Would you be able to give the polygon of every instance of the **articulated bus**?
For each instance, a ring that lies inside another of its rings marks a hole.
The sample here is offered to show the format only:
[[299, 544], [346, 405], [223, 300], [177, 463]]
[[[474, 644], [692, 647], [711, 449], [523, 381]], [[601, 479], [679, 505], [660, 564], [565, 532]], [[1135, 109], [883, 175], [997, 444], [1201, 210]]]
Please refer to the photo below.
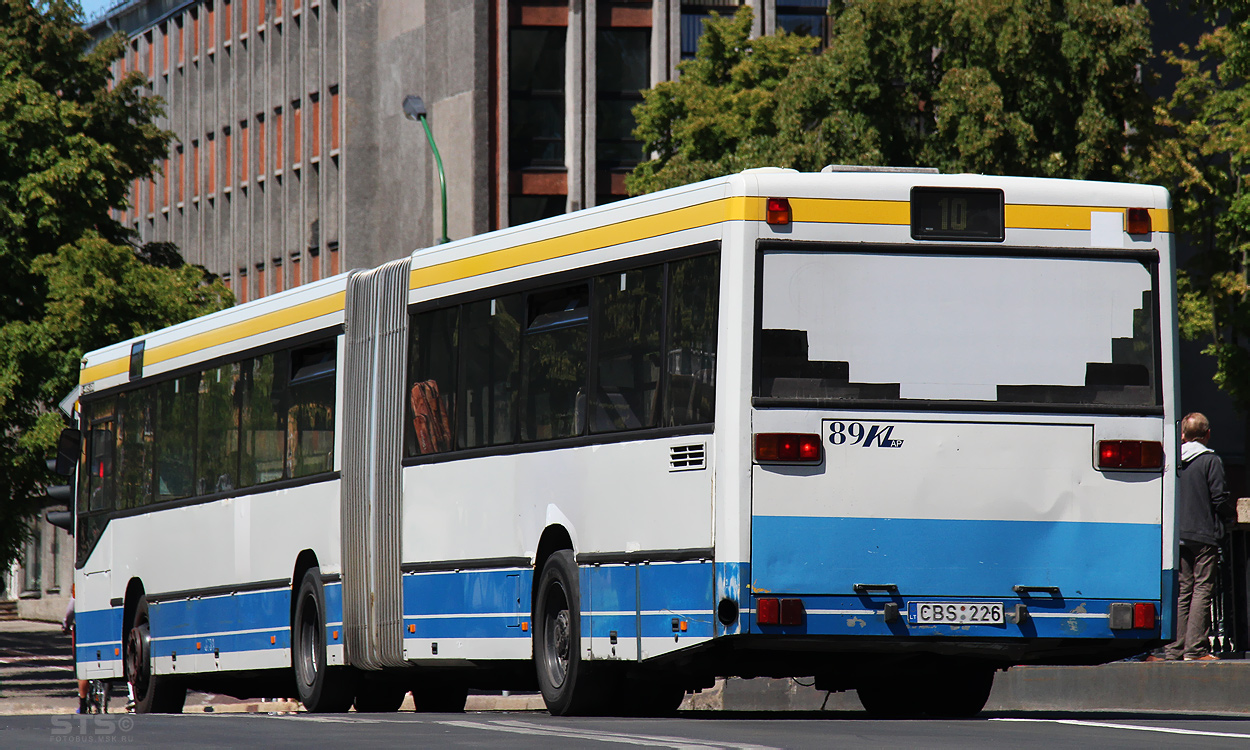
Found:
[[874, 715], [969, 716], [983, 708], [996, 672], [1020, 664], [1095, 664], [1128, 656], [1170, 640], [1177, 543], [1173, 523], [1176, 411], [1175, 289], [1169, 194], [1153, 186], [832, 167], [820, 173], [754, 170], [424, 249], [395, 262], [305, 285], [89, 353], [82, 362], [78, 408], [81, 436], [76, 515], [79, 678], [130, 681], [140, 712], [179, 712], [188, 687], [243, 696], [296, 694], [309, 711], [395, 711], [411, 691], [418, 710], [462, 710], [468, 689], [540, 690], [552, 714], [663, 713], [722, 676], [812, 677], [821, 690], [853, 690]]

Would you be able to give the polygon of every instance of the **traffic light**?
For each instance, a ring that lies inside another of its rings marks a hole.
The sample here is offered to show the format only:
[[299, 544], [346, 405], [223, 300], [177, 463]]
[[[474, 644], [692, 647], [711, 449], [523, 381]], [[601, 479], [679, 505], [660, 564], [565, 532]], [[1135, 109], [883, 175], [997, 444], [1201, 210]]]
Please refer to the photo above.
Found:
[[[58, 443], [56, 457], [47, 461], [48, 470], [61, 476], [72, 478], [74, 473], [80, 448], [81, 435], [79, 429], [67, 428], [62, 431]], [[46, 486], [45, 491], [46, 499], [66, 504], [68, 510], [49, 510], [45, 512], [45, 519], [53, 525], [71, 532], [73, 531], [73, 506], [74, 492], [72, 483]]]

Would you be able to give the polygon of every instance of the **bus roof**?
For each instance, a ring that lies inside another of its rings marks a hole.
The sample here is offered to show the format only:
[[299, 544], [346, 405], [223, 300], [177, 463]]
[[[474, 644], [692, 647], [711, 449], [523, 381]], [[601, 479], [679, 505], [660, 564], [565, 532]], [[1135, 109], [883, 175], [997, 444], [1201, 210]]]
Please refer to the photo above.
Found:
[[[719, 237], [724, 222], [763, 222], [768, 197], [788, 198], [796, 225], [855, 224], [888, 229], [903, 242], [909, 242], [910, 194], [913, 187], [1002, 189], [1007, 231], [1060, 230], [1090, 232], [1091, 213], [1124, 211], [1129, 207], [1149, 209], [1155, 232], [1170, 232], [1170, 199], [1165, 189], [1149, 185], [981, 175], [914, 172], [846, 171], [803, 173], [780, 169], [758, 169], [658, 192], [413, 251], [411, 255], [410, 302], [460, 293], [469, 289], [650, 252], [665, 244], [678, 247]], [[85, 393], [127, 383], [132, 347], [142, 341], [144, 375], [165, 372], [341, 325], [349, 271], [93, 351], [83, 357], [79, 381]]]

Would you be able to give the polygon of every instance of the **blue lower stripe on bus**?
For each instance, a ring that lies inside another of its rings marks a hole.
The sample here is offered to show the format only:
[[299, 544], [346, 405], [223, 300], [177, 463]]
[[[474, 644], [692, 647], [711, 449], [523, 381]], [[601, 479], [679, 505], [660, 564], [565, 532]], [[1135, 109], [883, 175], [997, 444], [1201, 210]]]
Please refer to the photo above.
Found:
[[1013, 586], [1058, 586], [1065, 596], [1145, 601], [1161, 599], [1160, 581], [1162, 532], [1159, 525], [1115, 523], [874, 518], [756, 516], [752, 518], [752, 586], [775, 593], [788, 592], [814, 594], [848, 591], [856, 584], [896, 584], [904, 595], [1014, 597]]
[[[579, 567], [579, 583], [584, 633], [607, 638], [614, 629], [619, 638], [636, 638], [640, 618], [644, 637], [673, 636], [672, 620], [686, 621], [686, 635], [713, 636], [714, 570], [711, 562], [635, 564], [631, 565], [610, 564]], [[420, 573], [404, 575], [404, 611], [405, 637], [412, 638], [529, 638], [531, 633], [520, 625], [530, 620], [533, 571], [526, 569]], [[643, 614], [639, 618], [639, 593]]]
[[149, 603], [153, 655], [159, 657], [179, 654], [251, 651], [290, 647], [290, 590], [285, 588], [266, 591], [240, 593], [226, 596]]
[[121, 606], [103, 610], [75, 612], [75, 657], [78, 662], [110, 661], [120, 658], [122, 622], [123, 612]]

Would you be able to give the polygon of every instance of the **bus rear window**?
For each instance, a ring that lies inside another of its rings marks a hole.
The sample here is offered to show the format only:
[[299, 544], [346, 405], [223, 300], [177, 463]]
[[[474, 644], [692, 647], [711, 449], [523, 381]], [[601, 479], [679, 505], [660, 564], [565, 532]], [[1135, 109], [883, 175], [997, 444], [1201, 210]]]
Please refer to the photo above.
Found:
[[810, 252], [769, 252], [763, 260], [755, 394], [766, 401], [932, 401], [1037, 404], [1153, 407], [1159, 405], [1154, 269], [1135, 259], [1048, 258]]

